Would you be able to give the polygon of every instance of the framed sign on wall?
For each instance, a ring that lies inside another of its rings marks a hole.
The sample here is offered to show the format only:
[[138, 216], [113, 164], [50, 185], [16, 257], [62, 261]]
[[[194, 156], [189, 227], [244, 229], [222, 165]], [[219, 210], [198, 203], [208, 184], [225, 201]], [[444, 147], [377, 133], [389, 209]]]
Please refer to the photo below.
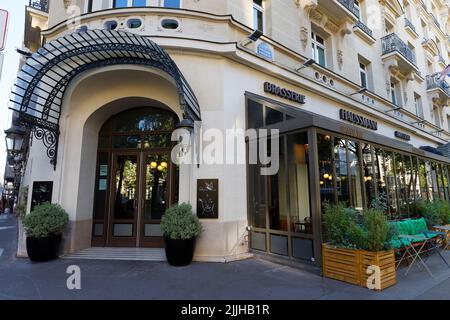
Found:
[[197, 179], [197, 214], [198, 218], [203, 219], [218, 219], [218, 213], [219, 205], [218, 201], [219, 189], [219, 179]]
[[35, 181], [33, 184], [31, 210], [32, 211], [35, 206], [41, 204], [45, 202], [47, 202], [51, 203], [52, 199], [52, 195], [53, 183], [52, 181]]

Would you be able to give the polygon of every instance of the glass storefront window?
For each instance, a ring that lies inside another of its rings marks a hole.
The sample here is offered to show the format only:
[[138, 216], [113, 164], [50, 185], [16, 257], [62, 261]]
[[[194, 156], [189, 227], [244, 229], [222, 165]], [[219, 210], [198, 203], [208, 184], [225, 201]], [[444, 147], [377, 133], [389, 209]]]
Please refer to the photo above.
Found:
[[372, 158], [372, 147], [368, 144], [363, 144], [362, 147], [363, 173], [363, 181], [366, 195], [367, 207], [371, 207], [372, 201], [375, 199], [376, 195], [375, 187], [376, 175], [374, 171], [374, 162]]
[[352, 193], [352, 207], [358, 210], [363, 211], [363, 192], [361, 172], [359, 150], [359, 143], [354, 142], [349, 140], [347, 146], [348, 153], [349, 173], [349, 177], [350, 189]]
[[429, 190], [429, 194], [431, 195], [430, 199], [434, 200], [435, 199], [439, 199], [438, 185], [436, 184], [438, 183], [437, 178], [436, 163], [427, 161], [427, 177]]
[[418, 174], [420, 189], [420, 195], [421, 199], [426, 200], [431, 199], [433, 198], [429, 198], [428, 180], [427, 177], [427, 168], [426, 163], [424, 160], [420, 159], [419, 161]]
[[441, 164], [437, 164], [437, 170], [438, 184], [440, 199], [445, 200], [446, 198], [444, 186], [444, 178]]
[[374, 148], [374, 165], [376, 181], [376, 187], [378, 192], [378, 196], [381, 197], [387, 197], [387, 184], [385, 171], [384, 158], [383, 152], [382, 150], [378, 148]]
[[298, 233], [305, 233], [312, 234], [312, 225], [310, 207], [309, 176], [308, 159], [308, 138], [306, 133], [296, 133], [288, 136], [287, 145], [289, 186], [291, 221], [291, 231]]
[[387, 193], [389, 201], [388, 208], [388, 212], [391, 217], [396, 215], [398, 211], [397, 198], [397, 185], [395, 179], [395, 175], [394, 170], [395, 166], [394, 161], [394, 157], [393, 153], [389, 151], [385, 151], [384, 156], [385, 172], [387, 184]]
[[417, 160], [418, 162], [417, 157], [413, 156], [411, 158], [412, 169], [411, 174], [411, 178], [412, 192], [411, 197], [413, 197], [415, 201], [421, 198], [420, 187], [419, 174], [419, 170]]
[[350, 196], [348, 176], [347, 157], [347, 153], [346, 140], [338, 138], [335, 138], [334, 143], [334, 158], [336, 174], [336, 181], [338, 202], [342, 202], [348, 206], [350, 206]]
[[261, 228], [266, 228], [266, 193], [265, 195], [266, 190], [265, 185], [266, 177], [260, 174], [261, 166], [256, 164], [252, 164], [248, 166], [249, 182], [249, 207], [251, 222], [254, 227]]
[[336, 191], [335, 186], [335, 177], [333, 165], [333, 138], [329, 135], [325, 135], [319, 134], [317, 138], [318, 140], [318, 148], [319, 170], [320, 187], [320, 191], [321, 203], [323, 204], [327, 202], [330, 203], [335, 203], [335, 195]]
[[406, 182], [406, 161], [401, 154], [396, 153], [394, 154], [395, 160], [395, 179], [397, 188], [399, 209], [397, 213], [398, 213], [398, 218], [405, 218], [409, 216], [408, 209], [408, 196], [409, 198], [408, 186]]
[[284, 146], [284, 137], [280, 137], [279, 160], [280, 167], [277, 174], [268, 176], [269, 183], [268, 187], [269, 205], [268, 212], [269, 210], [269, 221], [270, 229], [274, 230], [287, 231], [288, 229], [288, 221], [287, 194], [287, 187], [286, 174]]

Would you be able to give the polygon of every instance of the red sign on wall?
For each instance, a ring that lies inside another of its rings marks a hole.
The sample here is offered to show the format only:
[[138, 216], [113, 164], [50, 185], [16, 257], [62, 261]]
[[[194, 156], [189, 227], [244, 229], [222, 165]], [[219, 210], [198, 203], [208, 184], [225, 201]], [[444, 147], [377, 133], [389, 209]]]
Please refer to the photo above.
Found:
[[7, 28], [8, 24], [9, 15], [8, 11], [1, 9], [0, 10], [0, 51], [3, 51], [5, 47], [6, 41]]

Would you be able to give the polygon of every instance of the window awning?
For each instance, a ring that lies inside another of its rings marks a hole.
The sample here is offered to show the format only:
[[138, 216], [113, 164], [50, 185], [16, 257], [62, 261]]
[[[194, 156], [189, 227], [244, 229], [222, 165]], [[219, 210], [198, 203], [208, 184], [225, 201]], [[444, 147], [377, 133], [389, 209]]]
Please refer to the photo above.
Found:
[[[45, 130], [53, 135], [52, 144], [53, 149], [57, 143], [57, 139], [59, 132], [59, 122], [65, 90], [73, 78], [82, 72], [93, 68], [112, 65], [129, 64], [148, 66], [159, 69], [169, 75], [176, 84], [179, 95], [179, 101], [185, 117], [194, 121], [201, 121], [201, 116], [198, 102], [191, 88], [175, 63], [163, 49], [148, 38], [132, 33], [121, 31], [97, 30], [90, 30], [71, 33], [46, 44], [26, 60], [26, 64], [22, 68], [13, 87], [10, 99], [9, 108], [18, 112], [22, 122], [33, 128], [39, 128]], [[56, 153], [51, 152], [54, 163], [56, 163]]]

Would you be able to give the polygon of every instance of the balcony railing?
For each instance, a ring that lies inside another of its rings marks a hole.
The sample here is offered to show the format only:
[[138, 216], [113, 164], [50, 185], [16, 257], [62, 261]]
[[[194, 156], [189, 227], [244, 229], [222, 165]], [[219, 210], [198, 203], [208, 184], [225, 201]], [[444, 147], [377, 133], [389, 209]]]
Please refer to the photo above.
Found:
[[382, 54], [385, 55], [393, 52], [397, 52], [401, 54], [404, 58], [414, 65], [416, 65], [416, 56], [412, 49], [407, 46], [395, 33], [386, 36], [381, 39], [382, 41]]
[[339, 0], [337, 1], [341, 4], [356, 16], [359, 18], [360, 16], [360, 11], [355, 5], [355, 4], [354, 0]]
[[427, 76], [426, 81], [427, 79], [427, 90], [435, 89], [439, 89], [443, 90], [448, 97], [450, 97], [450, 87], [447, 83], [446, 81], [439, 79], [439, 77], [437, 76]]
[[49, 0], [30, 0], [29, 5], [31, 7], [38, 10], [48, 13], [49, 5]]
[[405, 18], [405, 27], [409, 27], [411, 29], [415, 32], [416, 32], [415, 26], [412, 23], [408, 18]]
[[356, 23], [356, 26], [362, 30], [367, 34], [372, 37], [373, 37], [373, 31], [368, 27], [360, 20], [359, 19]]

